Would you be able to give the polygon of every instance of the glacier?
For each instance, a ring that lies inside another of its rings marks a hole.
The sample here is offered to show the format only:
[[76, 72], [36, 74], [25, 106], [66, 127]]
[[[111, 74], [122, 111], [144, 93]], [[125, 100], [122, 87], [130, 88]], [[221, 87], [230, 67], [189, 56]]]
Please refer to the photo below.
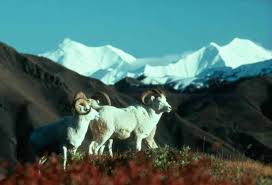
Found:
[[141, 81], [145, 84], [151, 84], [155, 85], [162, 84], [166, 84], [178, 90], [181, 90], [192, 84], [199, 88], [205, 85], [208, 80], [212, 78], [221, 78], [227, 81], [234, 81], [243, 77], [270, 74], [272, 70], [272, 52], [264, 48], [249, 40], [245, 39], [236, 38], [226, 45], [221, 46], [213, 42], [208, 45], [193, 52], [186, 53], [161, 57], [145, 58], [137, 58], [121, 50], [110, 45], [95, 47], [90, 47], [67, 38], [63, 42], [59, 44], [58, 49], [41, 54], [39, 55], [50, 59], [82, 75], [98, 79], [107, 84], [112, 85], [126, 77], [136, 78], [141, 77]]

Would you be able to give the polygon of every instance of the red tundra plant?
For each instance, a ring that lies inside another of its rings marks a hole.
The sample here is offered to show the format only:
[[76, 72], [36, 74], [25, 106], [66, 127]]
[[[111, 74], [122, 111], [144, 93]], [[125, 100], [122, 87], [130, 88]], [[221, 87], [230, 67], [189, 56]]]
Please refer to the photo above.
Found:
[[[137, 153], [129, 153], [113, 157], [103, 156], [95, 157], [97, 156], [86, 157], [83, 159], [70, 161], [67, 169], [63, 171], [61, 160], [58, 156], [52, 155], [46, 163], [42, 165], [36, 163], [32, 164], [18, 165], [14, 173], [4, 180], [0, 182], [0, 185], [232, 185], [236, 184], [241, 185], [251, 185], [255, 184], [254, 180], [249, 177], [242, 178], [234, 182], [230, 180], [231, 178], [227, 176], [218, 178], [212, 174], [211, 164], [211, 160], [203, 158], [191, 162], [184, 166], [179, 160], [183, 160], [175, 153], [171, 153], [172, 156], [161, 154], [158, 156], [150, 155], [150, 153], [139, 152]], [[157, 168], [161, 165], [167, 165], [167, 168]]]

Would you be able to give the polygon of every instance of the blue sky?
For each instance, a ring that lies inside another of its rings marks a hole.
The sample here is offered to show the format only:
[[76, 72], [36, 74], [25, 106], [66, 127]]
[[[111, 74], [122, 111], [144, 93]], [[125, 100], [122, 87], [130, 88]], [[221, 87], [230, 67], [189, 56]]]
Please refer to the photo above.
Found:
[[0, 7], [0, 41], [7, 43], [19, 50], [18, 51], [36, 54], [55, 49], [62, 40], [67, 37], [91, 46], [97, 46], [106, 44], [110, 44], [126, 51], [137, 57], [148, 57], [179, 53], [197, 49], [213, 41], [219, 44], [226, 44], [236, 37], [249, 39], [262, 45], [267, 48], [272, 50], [272, 0], [1, 0]]

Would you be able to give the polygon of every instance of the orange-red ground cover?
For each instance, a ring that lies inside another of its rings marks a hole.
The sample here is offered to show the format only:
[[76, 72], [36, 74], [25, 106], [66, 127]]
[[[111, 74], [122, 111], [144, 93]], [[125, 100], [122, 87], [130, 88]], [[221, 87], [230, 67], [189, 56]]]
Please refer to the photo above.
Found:
[[[62, 170], [61, 158], [53, 154], [44, 165], [39, 165], [38, 163], [25, 165], [18, 165], [15, 172], [5, 180], [0, 183], [2, 185], [126, 185], [124, 184], [131, 185], [230, 185], [234, 184], [247, 185], [251, 185], [256, 184], [257, 176], [251, 176], [250, 173], [241, 174], [233, 180], [233, 174], [220, 173], [216, 173], [219, 169], [214, 168], [221, 168], [220, 165], [216, 167], [213, 165], [214, 161], [210, 158], [199, 155], [192, 154], [191, 152], [185, 151], [181, 152], [168, 149], [161, 149], [156, 151], [147, 151], [134, 153], [132, 152], [116, 156], [112, 158], [106, 155], [98, 157], [94, 156], [86, 157], [78, 159], [70, 160], [66, 171]], [[232, 169], [234, 164], [230, 163], [231, 167], [224, 164], [225, 169], [226, 168]]]

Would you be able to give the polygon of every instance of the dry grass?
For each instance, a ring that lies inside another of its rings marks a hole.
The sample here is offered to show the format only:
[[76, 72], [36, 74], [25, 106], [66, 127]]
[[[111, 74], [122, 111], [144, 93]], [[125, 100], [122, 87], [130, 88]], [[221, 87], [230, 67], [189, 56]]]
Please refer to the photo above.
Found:
[[272, 178], [272, 166], [268, 165], [265, 165], [258, 162], [252, 161], [222, 161], [223, 165], [227, 168], [232, 169], [243, 169], [245, 171], [250, 171], [252, 175], [253, 174], [257, 176], [271, 176]]
[[264, 185], [272, 185], [272, 166], [263, 164], [261, 162], [255, 161], [249, 159], [247, 160], [227, 160], [220, 158], [211, 156], [207, 157], [212, 160], [212, 168], [214, 176], [220, 178], [224, 177], [228, 177], [234, 182], [244, 177], [249, 177], [256, 180], [257, 184]]

